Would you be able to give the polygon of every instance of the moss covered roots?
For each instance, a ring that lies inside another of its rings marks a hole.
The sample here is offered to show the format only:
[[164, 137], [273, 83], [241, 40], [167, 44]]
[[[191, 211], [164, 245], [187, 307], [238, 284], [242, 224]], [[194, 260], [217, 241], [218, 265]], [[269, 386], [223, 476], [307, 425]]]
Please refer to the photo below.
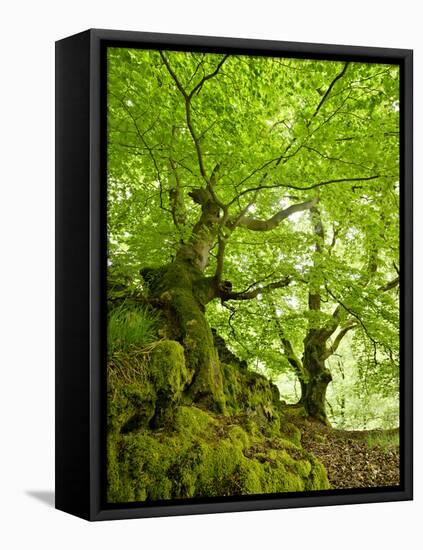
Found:
[[301, 448], [300, 433], [292, 424], [285, 423], [281, 412], [277, 388], [261, 375], [251, 372], [227, 350], [222, 342], [214, 349], [227, 363], [221, 363], [226, 414], [222, 414], [193, 404], [186, 391], [191, 375], [186, 365], [186, 355], [181, 344], [172, 340], [162, 340], [155, 345], [145, 363], [145, 378], [129, 382], [117, 376], [109, 377], [108, 424], [108, 502], [125, 502], [138, 501], [304, 491], [330, 488], [325, 469], [313, 456]]

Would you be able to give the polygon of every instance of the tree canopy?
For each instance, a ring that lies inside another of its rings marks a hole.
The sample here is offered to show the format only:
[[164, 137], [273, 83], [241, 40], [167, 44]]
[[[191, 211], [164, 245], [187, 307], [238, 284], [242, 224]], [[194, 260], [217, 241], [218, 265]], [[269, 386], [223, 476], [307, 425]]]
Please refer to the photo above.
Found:
[[179, 257], [190, 258], [215, 286], [203, 303], [209, 324], [224, 337], [229, 348], [252, 368], [262, 371], [279, 383], [284, 398], [291, 403], [302, 397], [311, 414], [323, 418], [326, 411], [312, 412], [316, 395], [329, 400], [329, 420], [348, 427], [397, 425], [399, 369], [398, 302], [399, 265], [399, 66], [371, 63], [166, 51], [108, 48], [108, 250], [109, 280], [118, 295], [117, 281], [125, 283], [125, 292], [146, 292], [146, 277], [139, 274], [143, 267], [161, 267]]

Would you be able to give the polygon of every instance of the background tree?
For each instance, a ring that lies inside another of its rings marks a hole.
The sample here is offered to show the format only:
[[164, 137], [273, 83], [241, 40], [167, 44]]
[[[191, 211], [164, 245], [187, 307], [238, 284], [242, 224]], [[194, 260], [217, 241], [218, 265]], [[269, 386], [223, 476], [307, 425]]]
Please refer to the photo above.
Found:
[[[374, 368], [378, 368], [382, 356], [398, 379], [397, 367], [399, 359], [397, 353], [398, 347], [396, 331], [397, 324], [398, 300], [397, 293], [390, 299], [381, 299], [381, 294], [396, 289], [399, 284], [399, 273], [390, 282], [379, 283], [385, 279], [385, 272], [377, 277], [378, 264], [382, 264], [386, 271], [386, 261], [379, 261], [383, 251], [376, 244], [374, 234], [369, 242], [370, 250], [363, 248], [365, 257], [363, 265], [359, 271], [349, 267], [350, 273], [341, 273], [333, 258], [337, 240], [341, 234], [342, 228], [340, 224], [333, 230], [331, 241], [327, 246], [325, 240], [325, 231], [318, 207], [310, 209], [312, 229], [316, 239], [313, 263], [306, 277], [299, 280], [308, 286], [308, 310], [303, 313], [308, 319], [308, 324], [302, 344], [302, 358], [295, 353], [294, 348], [283, 328], [280, 318], [276, 318], [284, 353], [299, 379], [301, 387], [301, 396], [299, 401], [308, 415], [327, 423], [326, 404], [326, 389], [333, 377], [325, 362], [336, 353], [344, 338], [349, 332], [359, 329], [372, 346], [374, 358], [368, 358], [369, 364], [373, 362]], [[346, 278], [342, 286], [342, 298], [335, 294], [328, 286], [328, 280], [335, 281], [334, 277], [327, 277], [327, 268], [336, 270], [337, 274]], [[326, 312], [333, 308], [330, 316], [322, 310], [322, 301], [326, 306]], [[392, 267], [388, 271], [398, 271], [393, 260]]]

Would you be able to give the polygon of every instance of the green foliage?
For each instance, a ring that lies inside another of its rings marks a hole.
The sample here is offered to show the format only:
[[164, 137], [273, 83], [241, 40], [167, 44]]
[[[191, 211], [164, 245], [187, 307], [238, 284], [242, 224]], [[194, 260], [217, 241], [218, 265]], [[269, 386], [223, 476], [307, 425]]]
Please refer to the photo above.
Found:
[[351, 354], [351, 349], [357, 349], [353, 345], [354, 336], [347, 337], [338, 351], [338, 356], [333, 357], [328, 361], [333, 377], [333, 381], [328, 390], [328, 400], [330, 405], [328, 409], [329, 417], [333, 425], [341, 429], [351, 430], [362, 429], [367, 430], [396, 428], [399, 424], [399, 380], [397, 366], [392, 365], [388, 366], [385, 362], [375, 364], [373, 355], [362, 357], [358, 354]]
[[138, 306], [128, 306], [123, 304], [111, 310], [108, 320], [108, 353], [110, 357], [117, 352], [127, 352], [134, 348], [143, 348], [155, 340], [159, 323], [159, 314], [146, 307]]

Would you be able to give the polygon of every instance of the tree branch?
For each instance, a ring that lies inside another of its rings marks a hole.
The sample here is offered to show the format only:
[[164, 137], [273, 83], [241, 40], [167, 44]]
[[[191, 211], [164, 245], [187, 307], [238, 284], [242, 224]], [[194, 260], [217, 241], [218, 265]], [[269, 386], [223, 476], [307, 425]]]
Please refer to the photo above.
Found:
[[186, 221], [186, 211], [183, 198], [183, 195], [181, 191], [181, 183], [176, 164], [173, 158], [169, 156], [169, 162], [170, 166], [175, 178], [175, 186], [169, 190], [169, 200], [171, 207], [173, 221], [176, 228], [179, 228], [180, 225], [185, 225]]
[[366, 177], [343, 178], [328, 180], [311, 184], [306, 186], [301, 186], [288, 183], [278, 183], [267, 185], [262, 185], [247, 189], [239, 193], [235, 199], [232, 199], [228, 205], [230, 205], [242, 196], [248, 193], [259, 191], [263, 189], [267, 189], [286, 188], [304, 191], [310, 190], [334, 183], [338, 183], [362, 181], [368, 181], [376, 179], [384, 176], [380, 174]]
[[211, 73], [207, 75], [204, 76], [201, 80], [192, 90], [189, 95], [189, 99], [191, 99], [196, 92], [200, 90], [205, 82], [210, 79], [217, 75], [224, 62], [226, 61], [230, 54], [226, 54], [220, 61], [217, 66], [215, 70]]
[[218, 243], [217, 262], [216, 269], [214, 277], [217, 283], [219, 284], [222, 278], [223, 269], [224, 265], [224, 257], [226, 245], [226, 240], [223, 236], [219, 235], [218, 238]]
[[263, 287], [259, 287], [249, 291], [236, 292], [221, 290], [219, 295], [223, 302], [230, 300], [236, 300], [241, 301], [254, 299], [260, 294], [266, 293], [276, 289], [282, 288], [288, 286], [292, 280], [290, 277], [286, 277], [281, 280], [271, 283]]
[[[352, 310], [344, 303], [337, 297], [326, 287], [327, 292], [328, 292], [335, 301], [337, 301], [344, 310], [357, 320], [372, 343], [375, 345], [377, 344], [377, 341], [372, 337], [363, 321], [362, 320], [357, 313]], [[333, 334], [333, 330], [332, 332], [329, 336]]]
[[[324, 228], [320, 213], [317, 207], [313, 206], [309, 211], [313, 228], [313, 232], [315, 240], [314, 248], [316, 253], [319, 254], [322, 252], [325, 236]], [[316, 285], [312, 285], [312, 280], [309, 284], [308, 301], [309, 310], [316, 311], [320, 311], [321, 305], [321, 301], [320, 284], [315, 288]], [[316, 254], [313, 254], [313, 268], [317, 269], [316, 260]]]
[[303, 145], [303, 148], [309, 151], [313, 152], [326, 160], [338, 162], [349, 165], [357, 166], [365, 169], [369, 171], [370, 167], [365, 165], [364, 164], [351, 161], [349, 161], [339, 158], [330, 156], [323, 153], [317, 149], [313, 147], [307, 145]]
[[224, 208], [224, 213], [222, 219], [221, 217], [218, 233], [218, 241], [217, 264], [215, 273], [214, 278], [218, 287], [219, 287], [221, 282], [224, 265], [224, 258], [227, 240], [229, 236], [224, 234], [228, 217], [228, 210]]
[[161, 55], [162, 60], [175, 83], [178, 89], [185, 99], [188, 99], [189, 96], [183, 87], [177, 76], [170, 65], [167, 59], [161, 50], [160, 52], [159, 50], [160, 57]]
[[301, 382], [306, 382], [306, 377], [303, 366], [302, 362], [296, 354], [290, 341], [285, 337], [282, 329], [278, 320], [277, 319], [277, 323], [279, 330], [279, 334], [283, 348], [284, 348], [285, 355], [289, 363], [300, 381]]
[[388, 291], [398, 286], [400, 281], [399, 276], [387, 283], [386, 284], [379, 287], [378, 288], [379, 291], [384, 292]]
[[331, 242], [329, 246], [329, 252], [328, 250], [329, 255], [330, 255], [336, 244], [337, 240], [337, 238], [341, 230], [341, 226], [340, 224], [337, 228], [333, 222], [332, 227], [332, 238]]
[[118, 98], [123, 108], [131, 119], [134, 125], [137, 134], [139, 138], [148, 152], [150, 156], [156, 171], [157, 178], [159, 185], [159, 192], [160, 206], [163, 210], [172, 214], [172, 211], [164, 206], [163, 201], [163, 187], [160, 170], [152, 149], [148, 144], [144, 136], [149, 130], [149, 129], [144, 132], [141, 132], [136, 119], [129, 108], [121, 98]]
[[221, 60], [213, 72], [203, 77], [199, 83], [188, 94], [165, 56], [161, 50], [160, 55], [170, 75], [174, 81], [178, 89], [184, 98], [185, 102], [186, 122], [194, 144], [198, 160], [200, 173], [207, 185], [216, 203], [221, 207], [223, 207], [223, 205], [217, 197], [212, 189], [211, 178], [209, 178], [206, 171], [199, 137], [197, 135], [193, 124], [191, 112], [191, 100], [194, 94], [199, 91], [205, 82], [217, 75], [221, 67], [228, 57], [226, 54]]
[[186, 111], [186, 118], [187, 126], [189, 130], [193, 140], [197, 155], [199, 165], [200, 173], [208, 185], [209, 183], [209, 179], [206, 172], [200, 142], [196, 134], [192, 121], [190, 100], [187, 97], [185, 101]]
[[276, 213], [276, 214], [267, 220], [260, 220], [245, 216], [238, 220], [238, 225], [253, 231], [269, 231], [277, 227], [280, 223], [283, 220], [295, 213], [310, 209], [317, 204], [318, 198], [316, 197], [305, 202], [293, 205]]
[[204, 180], [209, 184], [209, 179], [206, 172], [204, 164], [202, 152], [199, 139], [196, 134], [195, 130], [193, 126], [191, 114], [191, 105], [190, 103], [192, 95], [187, 93], [169, 63], [164, 54], [160, 50], [160, 55], [170, 75], [174, 81], [178, 89], [184, 98], [185, 102], [186, 120], [187, 126], [191, 135], [195, 148], [198, 160], [200, 172]]
[[[257, 173], [263, 170], [273, 163], [277, 163], [277, 165], [283, 160], [287, 161], [294, 156], [301, 150], [303, 146], [301, 145], [292, 153], [290, 155], [286, 155], [286, 152], [290, 149], [294, 142], [294, 141], [288, 145], [285, 150], [283, 154], [277, 157], [270, 159], [264, 163], [260, 166], [252, 170], [249, 175], [243, 178], [238, 184], [238, 187], [244, 183], [252, 177]], [[228, 203], [228, 207], [235, 202], [241, 196], [246, 192], [243, 192], [239, 195], [238, 195]], [[267, 176], [267, 172], [261, 179], [264, 180]]]
[[336, 337], [332, 345], [330, 345], [327, 349], [325, 356], [325, 360], [335, 353], [344, 337], [350, 330], [354, 329], [359, 325], [351, 320], [346, 326], [342, 328]]
[[346, 62], [343, 68], [339, 74], [333, 79], [322, 98], [317, 107], [310, 120], [311, 123], [311, 121], [318, 113], [320, 109], [323, 105], [337, 81], [344, 76], [349, 64], [349, 62]]

